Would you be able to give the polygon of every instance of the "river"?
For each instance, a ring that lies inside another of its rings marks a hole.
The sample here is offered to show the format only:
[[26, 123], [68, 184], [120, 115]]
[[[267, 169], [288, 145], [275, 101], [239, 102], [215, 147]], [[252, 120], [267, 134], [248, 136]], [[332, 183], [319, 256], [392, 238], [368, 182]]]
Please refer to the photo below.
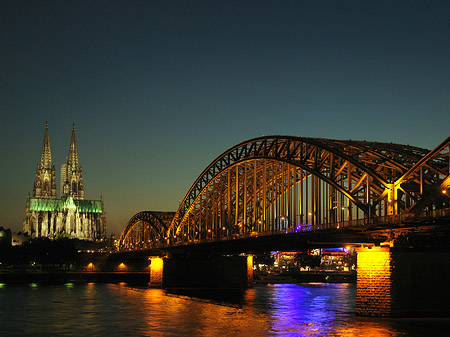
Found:
[[245, 290], [166, 290], [127, 286], [123, 284], [68, 283], [57, 285], [20, 284], [0, 284], [0, 336], [213, 336], [418, 336], [447, 336], [450, 326], [450, 319], [389, 319], [355, 317], [355, 284], [337, 283], [282, 284], [259, 286]]

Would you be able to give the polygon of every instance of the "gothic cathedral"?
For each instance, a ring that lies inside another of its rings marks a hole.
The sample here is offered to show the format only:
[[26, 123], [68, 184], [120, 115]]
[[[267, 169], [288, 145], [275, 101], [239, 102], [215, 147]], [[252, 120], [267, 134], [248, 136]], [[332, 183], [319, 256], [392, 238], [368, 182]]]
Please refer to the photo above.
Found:
[[84, 190], [82, 174], [82, 169], [79, 164], [75, 136], [75, 123], [73, 126], [68, 158], [66, 163], [61, 166], [61, 185], [60, 198], [57, 198], [57, 193], [55, 167], [52, 162], [48, 129], [48, 122], [46, 122], [41, 156], [39, 164], [37, 165], [35, 181], [33, 189], [33, 196], [27, 198], [25, 219], [23, 223], [23, 231], [33, 238], [46, 237], [53, 239], [63, 236], [86, 240], [103, 240], [106, 236], [106, 221], [103, 200], [84, 200]]

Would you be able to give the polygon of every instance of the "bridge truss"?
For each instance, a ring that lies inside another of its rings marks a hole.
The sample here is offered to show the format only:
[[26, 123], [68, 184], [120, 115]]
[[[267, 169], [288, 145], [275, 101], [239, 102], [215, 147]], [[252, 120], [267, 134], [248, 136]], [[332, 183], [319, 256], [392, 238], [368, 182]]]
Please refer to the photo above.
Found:
[[121, 247], [126, 247], [130, 249], [144, 249], [152, 247], [161, 243], [160, 240], [164, 238], [174, 216], [175, 212], [142, 211], [136, 214], [129, 220], [124, 229], [119, 240]]
[[[425, 211], [430, 212], [449, 207], [450, 168], [449, 159], [450, 137], [432, 151], [411, 146], [388, 143], [279, 136], [256, 138], [236, 145], [215, 159], [201, 174], [187, 193], [169, 225], [156, 222], [148, 227], [153, 234], [146, 235], [153, 245], [194, 243], [215, 240], [232, 239], [241, 236], [253, 236], [285, 232], [294, 232], [343, 226], [354, 226], [380, 222], [397, 215], [403, 218], [414, 217]], [[133, 217], [123, 232], [134, 228]]]

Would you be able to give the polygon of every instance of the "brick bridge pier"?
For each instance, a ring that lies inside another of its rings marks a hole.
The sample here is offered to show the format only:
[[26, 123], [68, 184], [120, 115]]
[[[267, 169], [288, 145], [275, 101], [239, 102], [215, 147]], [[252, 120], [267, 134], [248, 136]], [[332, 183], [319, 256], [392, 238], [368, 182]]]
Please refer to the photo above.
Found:
[[357, 248], [357, 284], [356, 315], [363, 316], [408, 317], [450, 317], [450, 251], [446, 249], [416, 248], [406, 247], [391, 247], [387, 246], [375, 247], [368, 247]]

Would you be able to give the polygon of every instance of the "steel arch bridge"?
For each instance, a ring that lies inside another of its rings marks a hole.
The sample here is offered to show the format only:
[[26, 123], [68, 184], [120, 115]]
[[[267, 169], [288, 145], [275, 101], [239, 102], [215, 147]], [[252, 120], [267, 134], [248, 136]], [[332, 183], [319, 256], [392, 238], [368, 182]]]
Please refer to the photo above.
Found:
[[138, 240], [126, 240], [139, 222], [147, 224], [148, 233], [143, 234], [146, 247], [184, 244], [231, 239], [242, 236], [251, 236], [295, 232], [344, 226], [361, 226], [395, 219], [399, 221], [416, 218], [424, 212], [428, 213], [450, 208], [447, 191], [450, 187], [450, 137], [432, 151], [412, 146], [388, 143], [346, 140], [336, 140], [287, 136], [269, 136], [252, 139], [236, 145], [219, 156], [201, 173], [188, 192], [171, 220], [163, 222], [154, 220], [155, 216], [146, 212], [139, 213], [130, 220], [121, 236], [120, 243], [122, 247], [137, 247]]
[[167, 231], [174, 216], [175, 212], [142, 211], [136, 214], [129, 220], [124, 229], [119, 240], [121, 246], [124, 246], [130, 249], [141, 249], [148, 248], [155, 245], [159, 245], [161, 239], [165, 237]]

